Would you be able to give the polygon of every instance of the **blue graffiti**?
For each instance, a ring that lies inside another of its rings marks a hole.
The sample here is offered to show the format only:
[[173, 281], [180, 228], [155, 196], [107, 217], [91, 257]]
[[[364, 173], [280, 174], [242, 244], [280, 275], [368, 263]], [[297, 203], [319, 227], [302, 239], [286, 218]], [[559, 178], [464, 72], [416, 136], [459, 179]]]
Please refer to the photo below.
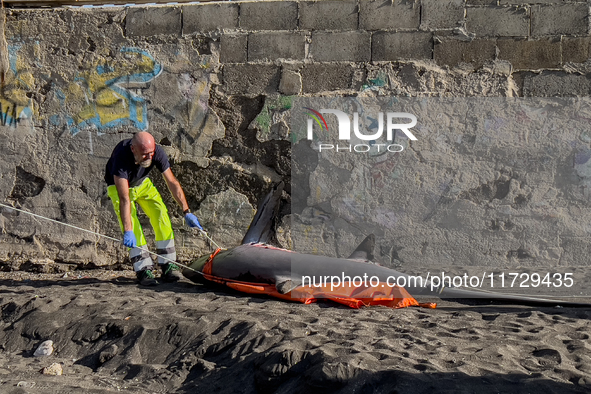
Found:
[[[146, 130], [148, 126], [147, 103], [146, 99], [132, 90], [146, 89], [148, 83], [162, 73], [162, 66], [147, 52], [137, 48], [122, 47], [120, 51], [123, 55], [123, 59], [115, 62], [96, 65], [93, 69], [82, 73], [75, 78], [74, 82], [83, 93], [83, 97], [68, 97], [61, 91], [57, 92], [57, 97], [63, 105], [74, 100], [83, 101], [84, 105], [78, 113], [65, 115], [63, 118], [71, 134], [75, 135], [81, 131], [92, 128], [98, 131], [125, 125], [131, 125], [140, 130]], [[59, 120], [51, 118], [51, 124]]]

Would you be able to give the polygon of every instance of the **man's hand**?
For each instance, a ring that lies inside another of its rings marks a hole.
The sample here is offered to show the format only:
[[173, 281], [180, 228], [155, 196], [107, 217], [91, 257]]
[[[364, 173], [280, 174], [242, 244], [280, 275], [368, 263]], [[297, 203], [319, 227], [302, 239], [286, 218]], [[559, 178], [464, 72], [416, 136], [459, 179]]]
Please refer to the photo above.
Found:
[[196, 227], [200, 230], [203, 230], [202, 226], [200, 225], [199, 221], [195, 215], [189, 212], [189, 213], [186, 214], [185, 217], [186, 222], [189, 227]]
[[130, 248], [132, 248], [136, 247], [137, 241], [136, 242], [136, 237], [133, 231], [126, 231], [124, 232], [123, 243], [124, 245]]

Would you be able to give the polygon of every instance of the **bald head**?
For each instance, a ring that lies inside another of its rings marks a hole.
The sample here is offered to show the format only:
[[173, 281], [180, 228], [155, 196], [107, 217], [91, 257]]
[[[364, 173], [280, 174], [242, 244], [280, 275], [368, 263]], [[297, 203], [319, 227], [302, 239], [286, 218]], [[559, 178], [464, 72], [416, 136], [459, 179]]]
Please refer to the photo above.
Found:
[[136, 147], [137, 148], [144, 148], [152, 150], [155, 148], [155, 141], [153, 137], [150, 133], [142, 131], [135, 134], [134, 135], [132, 139], [132, 145]]
[[146, 168], [150, 166], [152, 162], [152, 158], [154, 154], [155, 150], [155, 141], [153, 137], [150, 133], [141, 131], [135, 134], [132, 139], [131, 144], [131, 150], [134, 156], [135, 163], [140, 165], [142, 167]]

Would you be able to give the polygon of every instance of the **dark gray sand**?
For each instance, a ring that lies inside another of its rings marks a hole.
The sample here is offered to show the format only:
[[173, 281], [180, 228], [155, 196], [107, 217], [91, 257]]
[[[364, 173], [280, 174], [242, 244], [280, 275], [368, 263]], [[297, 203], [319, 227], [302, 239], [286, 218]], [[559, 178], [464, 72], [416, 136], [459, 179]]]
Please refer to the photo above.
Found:
[[[376, 307], [354, 310], [328, 302], [306, 305], [241, 294], [222, 287], [207, 287], [186, 281], [143, 289], [136, 284], [130, 271], [87, 271], [62, 274], [1, 273], [0, 278], [1, 331], [0, 336], [0, 393], [262, 393], [493, 393], [542, 393], [591, 392], [591, 309], [527, 307], [444, 301], [435, 309], [410, 308], [397, 310]], [[55, 350], [51, 356], [37, 358], [32, 355], [40, 343], [49, 339], [53, 341]], [[39, 371], [54, 363], [62, 363], [63, 376], [44, 375]]]

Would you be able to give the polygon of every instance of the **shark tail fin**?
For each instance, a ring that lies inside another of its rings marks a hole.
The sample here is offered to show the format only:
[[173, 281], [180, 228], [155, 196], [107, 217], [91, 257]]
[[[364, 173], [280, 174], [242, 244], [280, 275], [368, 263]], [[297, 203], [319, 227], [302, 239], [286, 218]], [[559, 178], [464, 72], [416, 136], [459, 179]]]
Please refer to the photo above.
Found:
[[284, 182], [279, 182], [259, 204], [257, 211], [251, 223], [247, 232], [242, 241], [242, 244], [253, 243], [264, 243], [268, 242], [274, 231], [273, 224], [273, 220], [277, 215], [279, 207], [279, 201], [281, 197], [284, 186]]
[[370, 260], [370, 261], [374, 259], [374, 255], [373, 253], [375, 245], [375, 235], [373, 234], [368, 235], [348, 258], [358, 260]]

